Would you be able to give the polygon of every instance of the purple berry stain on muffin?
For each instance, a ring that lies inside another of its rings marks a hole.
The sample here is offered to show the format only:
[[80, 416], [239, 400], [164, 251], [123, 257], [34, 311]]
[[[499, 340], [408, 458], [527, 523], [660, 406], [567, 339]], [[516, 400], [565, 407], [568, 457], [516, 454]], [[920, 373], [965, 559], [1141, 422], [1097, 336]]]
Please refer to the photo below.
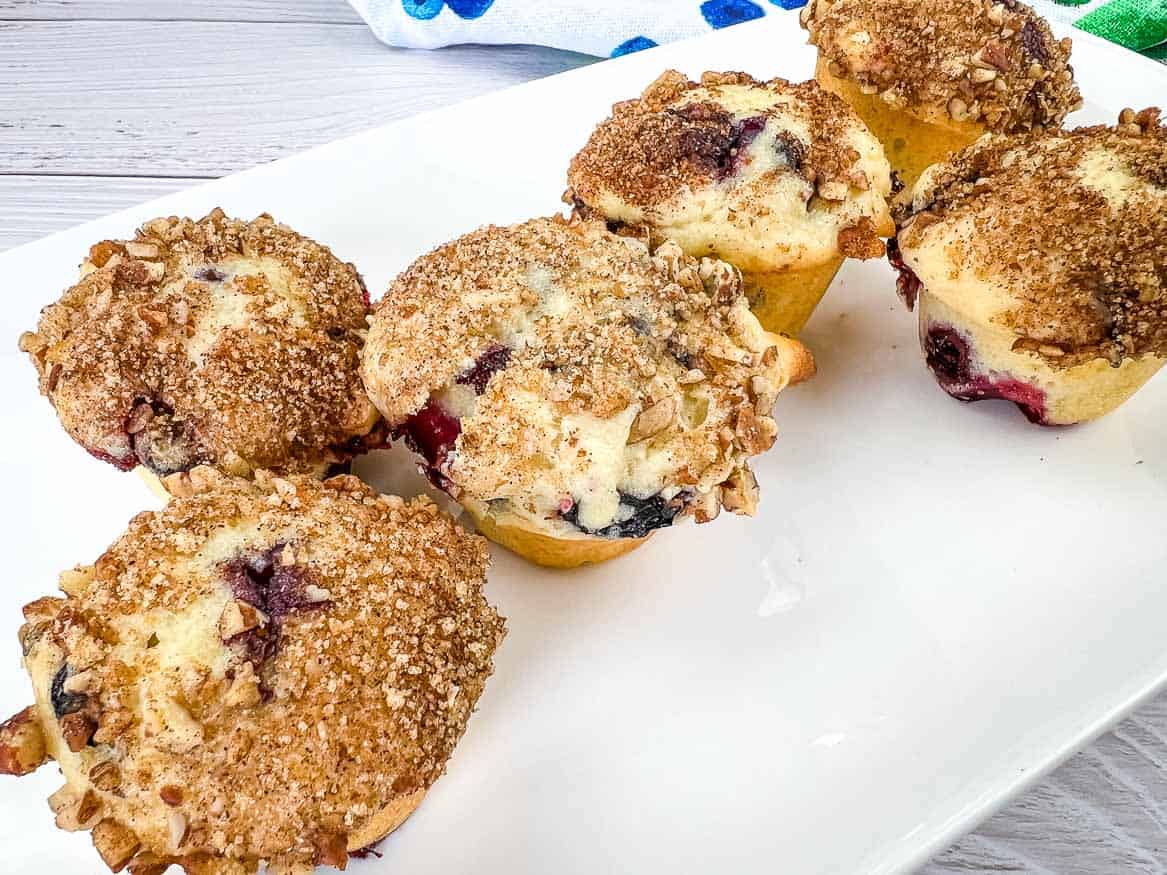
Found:
[[138, 465], [138, 461], [136, 457], [132, 456], [125, 458], [118, 457], [106, 451], [97, 448], [89, 447], [83, 447], [89, 454], [100, 461], [111, 464], [119, 470], [124, 472], [132, 470]]
[[569, 509], [561, 512], [562, 519], [589, 535], [612, 539], [644, 537], [654, 530], [670, 526], [683, 507], [683, 501], [678, 498], [667, 500], [661, 495], [657, 494], [643, 499], [626, 493], [620, 492], [621, 511], [627, 515], [623, 519], [597, 530], [590, 530], [578, 524], [579, 503], [574, 501]]
[[86, 706], [88, 697], [84, 694], [65, 691], [65, 684], [73, 672], [68, 663], [62, 665], [53, 678], [50, 689], [50, 698], [54, 714], [58, 718], [80, 711]]
[[511, 355], [510, 348], [496, 344], [488, 348], [477, 360], [473, 366], [456, 377], [456, 383], [471, 386], [477, 395], [483, 394], [490, 379], [495, 373], [506, 367]]
[[282, 624], [289, 615], [325, 607], [329, 603], [326, 591], [318, 587], [310, 570], [298, 564], [283, 564], [280, 560], [287, 545], [279, 544], [263, 552], [246, 554], [225, 564], [220, 573], [235, 597], [266, 615], [267, 622], [232, 637], [229, 643], [239, 646], [243, 653], [257, 668], [274, 656], [278, 650]]
[[913, 310], [922, 287], [922, 283], [912, 269], [907, 266], [903, 259], [897, 237], [892, 237], [887, 242], [887, 256], [891, 265], [898, 273], [896, 284], [897, 292], [909, 310]]
[[199, 462], [192, 430], [188, 424], [176, 418], [172, 407], [162, 401], [139, 399], [126, 419], [125, 426], [136, 461], [161, 477], [189, 470]]
[[745, 163], [745, 153], [749, 146], [765, 128], [766, 120], [765, 116], [756, 116], [733, 123], [728, 149], [725, 157], [719, 165], [722, 171], [721, 179], [738, 173]]
[[227, 278], [225, 273], [213, 266], [205, 266], [194, 271], [193, 276], [197, 280], [212, 283], [217, 283], [221, 282]]
[[682, 138], [682, 149], [693, 161], [706, 167], [711, 175], [719, 180], [723, 180], [739, 172], [745, 161], [745, 153], [750, 145], [764, 129], [766, 124], [766, 116], [755, 116], [737, 121], [726, 111], [716, 104], [700, 102], [669, 111], [689, 124]]
[[453, 415], [438, 402], [432, 399], [426, 405], [403, 424], [398, 431], [413, 450], [421, 455], [427, 463], [424, 472], [436, 488], [448, 491], [452, 485], [440, 470], [454, 446], [461, 431], [459, 419]]
[[807, 145], [790, 132], [782, 131], [775, 137], [775, 148], [779, 156], [790, 169], [796, 173], [801, 171], [807, 152]]
[[[427, 463], [426, 475], [437, 488], [449, 492], [453, 485], [440, 471], [461, 433], [460, 420], [449, 411], [438, 401], [431, 398], [423, 407], [400, 427], [398, 432], [414, 450], [424, 457]], [[494, 374], [505, 368], [512, 354], [508, 348], [499, 344], [493, 344], [471, 366], [455, 378], [456, 384], [471, 386], [477, 395], [483, 394], [489, 381]]]
[[1026, 382], [1009, 377], [992, 376], [975, 372], [972, 366], [969, 340], [951, 326], [937, 324], [930, 327], [922, 342], [927, 364], [941, 386], [949, 395], [962, 401], [971, 402], [992, 399], [1012, 401], [1032, 423], [1050, 425], [1046, 418], [1045, 395], [1042, 390]]

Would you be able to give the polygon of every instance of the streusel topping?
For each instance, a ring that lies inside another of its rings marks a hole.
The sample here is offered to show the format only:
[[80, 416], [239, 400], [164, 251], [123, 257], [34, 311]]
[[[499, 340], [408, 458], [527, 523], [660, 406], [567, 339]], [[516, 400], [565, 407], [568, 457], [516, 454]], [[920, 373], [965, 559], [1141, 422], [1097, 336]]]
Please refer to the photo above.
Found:
[[745, 460], [771, 446], [778, 430], [769, 413], [779, 390], [814, 367], [798, 342], [766, 334], [748, 309], [737, 271], [722, 262], [688, 259], [670, 242], [651, 254], [642, 242], [608, 233], [601, 222], [556, 218], [504, 228], [488, 227], [462, 237], [419, 259], [398, 278], [374, 312], [364, 355], [363, 375], [372, 398], [390, 423], [426, 445], [418, 425], [443, 433], [437, 446], [420, 446], [443, 487], [458, 499], [490, 504], [492, 511], [504, 509], [550, 531], [624, 536], [619, 525], [649, 500], [674, 503], [665, 523], [684, 511], [711, 519], [721, 506], [751, 513], [755, 488]]
[[1082, 102], [1069, 63], [1071, 41], [1055, 39], [1047, 23], [1028, 6], [1015, 0], [968, 0], [812, 0], [801, 12], [801, 20], [833, 75], [854, 81], [867, 93], [880, 94], [891, 108], [905, 110], [932, 122], [977, 122], [996, 132], [1016, 132], [1056, 126]]
[[[143, 513], [96, 563], [61, 575], [65, 599], [43, 599], [28, 606], [21, 638], [38, 697], [36, 713], [68, 784], [52, 801], [62, 827], [94, 829], [94, 840], [105, 859], [134, 856], [142, 871], [160, 871], [173, 861], [193, 872], [252, 872], [258, 859], [285, 864], [343, 864], [352, 844], [386, 807], [429, 787], [443, 772], [487, 679], [504, 623], [482, 597], [488, 555], [483, 539], [463, 531], [428, 501], [379, 496], [354, 477], [280, 479], [259, 471], [253, 483], [200, 468], [181, 476], [188, 488], [162, 511]], [[199, 861], [227, 858], [243, 868], [199, 868]]]
[[359, 274], [327, 249], [262, 215], [250, 223], [234, 220], [217, 210], [200, 220], [165, 218], [146, 223], [131, 241], [105, 241], [92, 247], [81, 281], [43, 311], [36, 333], [22, 335], [20, 348], [29, 353], [39, 373], [41, 391], [50, 399], [68, 433], [91, 453], [126, 469], [140, 463], [163, 475], [206, 462], [243, 475], [256, 466], [306, 471], [339, 459], [353, 439], [369, 433], [377, 417], [359, 382], [358, 365], [368, 301]]
[[692, 255], [716, 254], [746, 269], [775, 269], [803, 261], [813, 264], [840, 253], [867, 258], [879, 248], [876, 232], [890, 233], [885, 200], [890, 191], [890, 171], [878, 142], [842, 100], [812, 82], [794, 84], [778, 78], [763, 83], [743, 73], [707, 73], [696, 83], [676, 71], [667, 71], [638, 98], [614, 105], [612, 117], [601, 123], [570, 165], [568, 203], [613, 222], [644, 229], [652, 244], [671, 238]]
[[[1125, 358], [1167, 355], [1167, 129], [1160, 122], [1158, 108], [1140, 111], [1124, 110], [1116, 127], [1099, 126], [1015, 137], [988, 136], [927, 173], [895, 209], [903, 258], [928, 290], [949, 297], [951, 306], [980, 314], [1015, 331], [1021, 343], [1064, 367], [1102, 356], [1117, 365]], [[981, 291], [963, 294], [967, 278]]]

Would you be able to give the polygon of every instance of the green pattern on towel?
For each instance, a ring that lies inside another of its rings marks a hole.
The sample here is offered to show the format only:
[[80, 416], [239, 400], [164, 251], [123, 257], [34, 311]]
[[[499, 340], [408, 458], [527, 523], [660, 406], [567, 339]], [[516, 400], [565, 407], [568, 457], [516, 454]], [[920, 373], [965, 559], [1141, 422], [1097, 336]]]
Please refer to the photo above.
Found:
[[[1093, 8], [1075, 22], [1076, 27], [1131, 49], [1145, 53], [1154, 58], [1162, 59], [1167, 51], [1167, 0], [1110, 0]], [[1087, 6], [1088, 0], [1055, 0], [1062, 6]]]

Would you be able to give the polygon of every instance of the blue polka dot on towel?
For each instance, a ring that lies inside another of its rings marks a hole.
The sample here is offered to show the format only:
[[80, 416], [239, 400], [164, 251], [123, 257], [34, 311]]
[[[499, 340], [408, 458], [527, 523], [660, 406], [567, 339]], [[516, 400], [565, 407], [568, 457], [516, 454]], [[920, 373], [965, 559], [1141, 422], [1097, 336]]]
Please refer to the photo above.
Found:
[[618, 57], [651, 48], [656, 47], [658, 44], [653, 40], [641, 35], [634, 37], [623, 42], [614, 49], [611, 53], [612, 58]]
[[446, 5], [456, 14], [460, 17], [466, 19], [475, 19], [481, 17], [493, 4], [494, 0], [446, 0]]
[[759, 6], [750, 0], [708, 0], [701, 4], [700, 11], [707, 22], [714, 28], [722, 28], [763, 17], [766, 12]]
[[481, 17], [492, 5], [495, 0], [402, 0], [402, 6], [407, 15], [417, 20], [427, 20], [435, 18], [441, 12], [443, 5], [447, 6], [459, 17], [465, 19], [473, 19]]
[[[350, 0], [382, 40], [394, 46], [431, 48], [456, 44], [548, 45], [601, 57], [618, 57], [642, 51], [667, 42], [694, 37], [742, 23], [764, 26], [769, 18], [774, 26], [798, 30], [798, 8], [807, 6], [808, 0]], [[1163, 2], [1167, 0], [1128, 0], [1132, 2]]]

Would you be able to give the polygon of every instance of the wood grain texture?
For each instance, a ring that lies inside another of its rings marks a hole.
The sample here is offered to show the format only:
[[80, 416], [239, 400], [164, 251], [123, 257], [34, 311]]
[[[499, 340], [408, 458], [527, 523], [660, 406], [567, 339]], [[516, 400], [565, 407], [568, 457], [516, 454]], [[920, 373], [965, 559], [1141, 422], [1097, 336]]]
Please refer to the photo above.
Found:
[[65, 20], [76, 21], [88, 19], [121, 20], [162, 20], [175, 21], [208, 20], [252, 22], [299, 22], [364, 24], [358, 14], [343, 0], [295, 0], [291, 3], [280, 0], [202, 0], [196, 3], [189, 0], [0, 0], [0, 20]]
[[[582, 56], [538, 48], [462, 48], [431, 53], [390, 50], [376, 43], [343, 0], [0, 0], [0, 249], [219, 175], [270, 160], [377, 124], [584, 63]], [[922, 869], [928, 875], [988, 872], [1167, 874], [1167, 697], [1161, 697], [1074, 757], [1043, 782]]]
[[9, 175], [0, 177], [0, 251], [84, 222], [196, 184], [202, 180], [178, 178], [40, 176]]
[[364, 27], [325, 24], [230, 22], [0, 21], [0, 174], [135, 175], [213, 177], [265, 162], [399, 118], [589, 62], [585, 56], [539, 47], [456, 47], [432, 53], [383, 47]]
[[1070, 760], [1026, 794], [923, 868], [924, 875], [954, 875], [973, 872], [1022, 872], [1055, 875], [1094, 875], [1098, 873], [1137, 873], [1143, 875], [1167, 872], [1167, 696], [1160, 696]]

